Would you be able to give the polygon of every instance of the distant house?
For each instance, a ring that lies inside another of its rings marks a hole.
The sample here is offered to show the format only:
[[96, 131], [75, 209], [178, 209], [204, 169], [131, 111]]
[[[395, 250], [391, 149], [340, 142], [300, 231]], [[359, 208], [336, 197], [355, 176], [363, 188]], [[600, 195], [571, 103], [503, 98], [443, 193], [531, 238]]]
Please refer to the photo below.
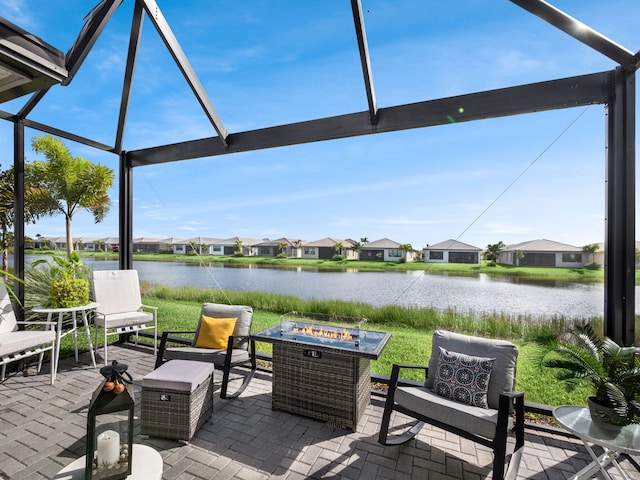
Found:
[[48, 248], [54, 250], [66, 250], [66, 237], [47, 237], [45, 243]]
[[79, 251], [90, 251], [95, 252], [97, 249], [98, 239], [94, 237], [81, 237], [73, 239], [74, 250]]
[[[315, 259], [331, 259], [337, 254], [342, 255], [344, 259], [351, 260], [358, 260], [358, 253], [352, 249], [353, 241], [347, 239], [341, 240], [328, 237], [323, 239], [311, 242], [304, 243], [302, 247], [302, 258]], [[337, 251], [335, 247], [340, 243], [343, 247]]]
[[480, 264], [482, 255], [482, 249], [453, 239], [451, 239], [435, 244], [426, 246], [423, 250], [424, 261], [428, 263], [451, 263]]
[[212, 245], [218, 245], [222, 240], [218, 238], [204, 237], [196, 237], [186, 240], [187, 247], [185, 253], [189, 253], [193, 251], [199, 255], [212, 255], [211, 250]]
[[209, 245], [213, 255], [220, 255], [231, 256], [236, 255], [239, 245], [243, 256], [256, 256], [258, 251], [256, 245], [263, 241], [259, 239], [243, 237], [233, 237], [220, 241], [221, 243]]
[[119, 248], [119, 237], [106, 237], [99, 240], [98, 246], [106, 251], [118, 252]]
[[569, 267], [582, 267], [591, 262], [590, 255], [584, 254], [581, 247], [574, 246], [545, 239], [539, 239], [506, 246], [501, 249], [498, 260], [498, 263], [513, 265], [528, 266]]
[[140, 237], [133, 240], [133, 251], [136, 253], [160, 253], [160, 251], [167, 248], [167, 245], [165, 241], [161, 239], [146, 237]]
[[263, 257], [275, 257], [282, 253], [283, 253], [288, 257], [298, 257], [302, 256], [302, 241], [298, 239], [291, 239], [282, 237], [278, 239], [261, 241], [253, 246], [257, 248], [257, 255]]
[[360, 260], [375, 261], [391, 261], [400, 262], [404, 257], [408, 261], [412, 261], [415, 257], [415, 252], [406, 252], [401, 248], [401, 244], [388, 238], [384, 238], [364, 244], [360, 253]]

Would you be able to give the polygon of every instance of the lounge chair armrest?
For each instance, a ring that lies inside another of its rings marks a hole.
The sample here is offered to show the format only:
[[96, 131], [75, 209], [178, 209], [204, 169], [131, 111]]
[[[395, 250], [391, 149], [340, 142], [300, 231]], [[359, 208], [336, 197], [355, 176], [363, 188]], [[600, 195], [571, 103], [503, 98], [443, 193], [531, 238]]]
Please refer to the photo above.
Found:
[[42, 325], [52, 329], [57, 325], [57, 322], [41, 321], [16, 321], [16, 324], [21, 325], [28, 325], [26, 326], [33, 325]]
[[247, 343], [252, 340], [252, 336], [250, 334], [248, 335], [233, 335], [229, 336], [229, 340], [227, 341], [231, 342], [238, 341], [239, 344], [243, 344]]
[[513, 399], [520, 397], [524, 397], [524, 392], [514, 390], [514, 391], [503, 392], [499, 395], [508, 397], [510, 398]]
[[163, 331], [161, 335], [161, 342], [160, 347], [163, 351], [166, 346], [167, 341], [169, 340], [169, 336], [172, 336], [171, 341], [176, 341], [179, 343], [185, 342], [192, 343], [194, 339], [182, 337], [174, 337], [174, 335], [190, 335], [188, 334], [194, 335], [198, 332], [194, 331]]
[[389, 388], [395, 389], [398, 383], [400, 376], [399, 376], [401, 368], [402, 369], [424, 370], [425, 374], [425, 380], [426, 382], [426, 377], [428, 373], [428, 366], [424, 365], [404, 364], [392, 364], [392, 372], [391, 377], [389, 383]]
[[516, 436], [516, 449], [524, 444], [524, 392], [516, 391], [509, 391], [507, 392], [502, 392], [499, 397], [499, 402], [497, 428], [497, 432], [502, 432], [503, 435], [506, 435], [508, 421], [508, 417], [515, 412], [515, 422], [513, 426]]
[[[169, 335], [179, 334], [181, 335], [190, 334], [195, 335], [196, 331], [163, 331], [161, 335], [160, 343], [158, 346], [155, 368], [158, 368], [163, 362], [164, 357], [164, 353], [166, 349], [166, 345], [169, 340]], [[192, 343], [193, 339], [172, 336], [171, 341], [187, 345]]]
[[146, 309], [153, 310], [155, 314], [156, 312], [157, 314], [158, 307], [154, 306], [153, 306], [142, 304], [141, 307], [142, 309]]

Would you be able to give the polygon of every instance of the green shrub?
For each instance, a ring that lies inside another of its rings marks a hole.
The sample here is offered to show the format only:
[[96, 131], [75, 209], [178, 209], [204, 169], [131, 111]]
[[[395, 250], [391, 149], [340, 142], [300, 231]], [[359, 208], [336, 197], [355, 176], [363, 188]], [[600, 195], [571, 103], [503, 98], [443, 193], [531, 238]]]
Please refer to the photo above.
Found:
[[592, 270], [598, 270], [602, 267], [601, 266], [600, 264], [596, 262], [592, 262], [584, 267], [585, 269]]
[[64, 278], [66, 279], [57, 280], [51, 283], [49, 294], [49, 303], [51, 308], [65, 308], [85, 305], [89, 303], [89, 283], [86, 279], [82, 279]]
[[345, 258], [341, 255], [337, 254], [332, 257], [333, 262], [334, 261], [343, 261], [344, 259]]

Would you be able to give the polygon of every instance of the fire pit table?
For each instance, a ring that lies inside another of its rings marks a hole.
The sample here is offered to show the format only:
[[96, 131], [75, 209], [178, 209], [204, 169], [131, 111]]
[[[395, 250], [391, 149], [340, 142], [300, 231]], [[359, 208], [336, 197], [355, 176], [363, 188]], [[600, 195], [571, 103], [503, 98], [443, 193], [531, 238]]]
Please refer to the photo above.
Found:
[[370, 359], [377, 360], [392, 334], [385, 332], [365, 330], [360, 327], [367, 320], [350, 317], [291, 312], [282, 316], [279, 324], [252, 335], [255, 340], [273, 344], [272, 368], [273, 374], [272, 408], [302, 415], [327, 422], [335, 426], [355, 431], [359, 420], [369, 404], [371, 388], [370, 379]]

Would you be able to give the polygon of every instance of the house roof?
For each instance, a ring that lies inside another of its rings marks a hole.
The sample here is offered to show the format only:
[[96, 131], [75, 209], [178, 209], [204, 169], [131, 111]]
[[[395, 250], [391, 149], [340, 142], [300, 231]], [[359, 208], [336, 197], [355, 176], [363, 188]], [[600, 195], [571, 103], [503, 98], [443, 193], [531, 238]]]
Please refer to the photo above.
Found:
[[253, 245], [258, 246], [277, 246], [282, 243], [286, 243], [288, 246], [292, 246], [296, 242], [300, 241], [304, 244], [304, 241], [297, 239], [292, 239], [283, 237], [281, 238], [272, 240], [268, 240], [260, 241], [257, 243]]
[[353, 245], [353, 241], [348, 239], [340, 240], [341, 239], [336, 239], [329, 237], [327, 237], [322, 239], [311, 242], [305, 243], [304, 246], [319, 247], [329, 247], [333, 248], [338, 242], [342, 243], [344, 248], [349, 248]]
[[516, 244], [508, 245], [500, 251], [510, 251], [521, 250], [543, 252], [555, 252], [559, 251], [580, 252], [582, 248], [566, 244], [545, 239], [537, 239]]
[[196, 237], [186, 240], [186, 242], [190, 244], [192, 243], [204, 245], [219, 244], [223, 241], [223, 240], [219, 238], [205, 237]]
[[264, 241], [264, 239], [260, 239], [244, 237], [239, 237], [235, 236], [237, 237], [233, 237], [219, 241], [217, 244], [222, 245], [234, 245], [239, 240], [241, 241], [243, 246], [247, 247], [256, 245]]
[[394, 241], [387, 238], [383, 238], [370, 242], [363, 246], [363, 250], [374, 249], [386, 248], [390, 248], [394, 249], [400, 247], [400, 243]]
[[445, 241], [430, 245], [428, 245], [422, 250], [463, 250], [482, 251], [482, 248], [477, 247], [452, 239], [450, 239]]
[[133, 239], [133, 243], [136, 244], [148, 243], [149, 244], [155, 244], [164, 243], [164, 240], [156, 238], [146, 237], [139, 237], [135, 239]]

